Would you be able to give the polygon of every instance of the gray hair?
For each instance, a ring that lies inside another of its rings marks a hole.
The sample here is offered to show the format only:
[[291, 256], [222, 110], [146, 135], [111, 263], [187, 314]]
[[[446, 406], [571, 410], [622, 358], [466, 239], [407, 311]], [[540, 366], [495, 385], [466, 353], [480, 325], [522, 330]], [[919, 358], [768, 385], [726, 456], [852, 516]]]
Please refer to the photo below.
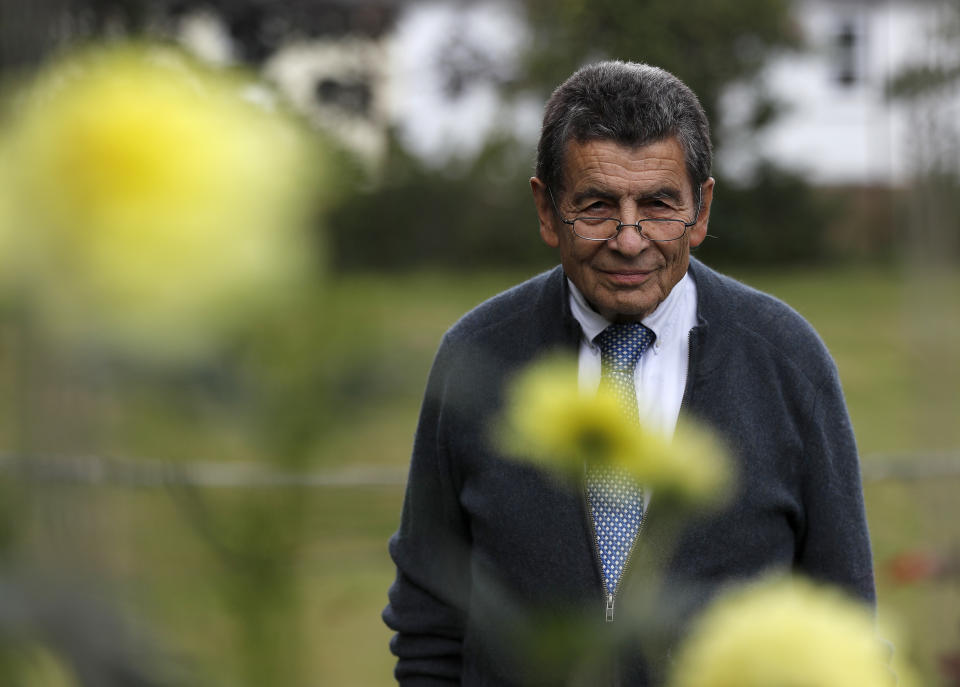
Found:
[[688, 175], [696, 189], [710, 177], [712, 154], [708, 120], [697, 97], [683, 82], [665, 70], [647, 64], [617, 61], [604, 61], [582, 67], [557, 88], [547, 102], [537, 151], [536, 174], [551, 189], [562, 190], [565, 151], [569, 141], [609, 140], [628, 147], [642, 146], [675, 137], [683, 148]]

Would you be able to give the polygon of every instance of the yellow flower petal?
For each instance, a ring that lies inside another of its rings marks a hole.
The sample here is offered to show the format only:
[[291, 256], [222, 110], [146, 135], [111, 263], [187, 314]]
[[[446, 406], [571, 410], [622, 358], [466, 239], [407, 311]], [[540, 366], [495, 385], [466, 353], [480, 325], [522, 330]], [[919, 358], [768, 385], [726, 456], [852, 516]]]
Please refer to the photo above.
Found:
[[784, 578], [747, 586], [722, 596], [698, 619], [677, 658], [670, 687], [882, 687], [895, 684], [886, 662], [886, 651], [876, 635], [871, 614], [867, 608], [834, 590], [799, 579]]
[[508, 454], [522, 460], [528, 460], [576, 481], [583, 478], [585, 462], [593, 461], [615, 465], [634, 475], [640, 483], [653, 488], [654, 492], [700, 503], [715, 501], [724, 495], [729, 479], [729, 466], [721, 446], [704, 430], [683, 424], [672, 441], [640, 424], [624, 421], [615, 393], [602, 389], [593, 394], [583, 393], [579, 387], [576, 361], [562, 358], [549, 358], [532, 365], [518, 376], [509, 388], [503, 420], [497, 427], [497, 444]]
[[313, 251], [308, 235], [319, 167], [316, 146], [291, 118], [256, 105], [245, 96], [253, 83], [203, 67], [171, 49], [145, 45], [124, 45], [92, 50], [57, 63], [41, 74], [22, 96], [8, 132], [8, 169], [17, 169], [10, 223], [15, 226], [8, 268], [16, 271], [46, 327], [57, 333], [161, 355], [189, 353], [205, 349], [237, 315], [304, 270]]

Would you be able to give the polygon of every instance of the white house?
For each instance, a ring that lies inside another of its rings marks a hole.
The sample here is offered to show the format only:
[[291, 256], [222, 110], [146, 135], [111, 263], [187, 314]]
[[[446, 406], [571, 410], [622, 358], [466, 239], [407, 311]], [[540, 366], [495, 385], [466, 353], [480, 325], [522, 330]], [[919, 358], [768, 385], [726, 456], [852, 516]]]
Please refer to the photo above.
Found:
[[[718, 153], [718, 164], [726, 174], [747, 179], [759, 160], [766, 158], [803, 172], [816, 184], [895, 185], [903, 184], [914, 170], [956, 151], [960, 144], [945, 147], [943, 140], [960, 139], [959, 94], [945, 92], [921, 102], [893, 101], [886, 95], [889, 80], [909, 65], [960, 64], [960, 25], [954, 27], [956, 40], [950, 42], [945, 31], [951, 20], [960, 24], [960, 12], [950, 0], [793, 0], [796, 23], [805, 43], [803, 50], [782, 53], [767, 65], [757, 86], [732, 87], [722, 100], [722, 116], [713, 125], [722, 131], [723, 148]], [[499, 96], [499, 83], [510, 79], [528, 35], [517, 3], [501, 0], [450, 3], [439, 0], [381, 0], [353, 3], [342, 0], [297, 0], [303, 17], [317, 17], [323, 8], [362, 17], [361, 8], [377, 6], [383, 16], [376, 31], [359, 31], [342, 16], [343, 33], [314, 31], [279, 46], [263, 62], [264, 73], [321, 126], [332, 128], [338, 137], [374, 166], [386, 150], [386, 130], [393, 127], [413, 153], [438, 162], [476, 152], [490, 132], [505, 128], [532, 145], [538, 133], [542, 104], [540, 98], [517, 98], [507, 103]], [[761, 93], [781, 105], [781, 115], [758, 133], [743, 125]], [[182, 31], [196, 47], [223, 54], [223, 46], [197, 18]], [[960, 160], [944, 161], [960, 168]]]
[[796, 19], [806, 43], [804, 52], [784, 54], [767, 65], [760, 84], [783, 107], [783, 113], [765, 130], [750, 136], [737, 126], [746, 114], [752, 93], [737, 87], [725, 95], [723, 125], [728, 134], [721, 161], [733, 173], [747, 174], [762, 155], [805, 172], [815, 184], [900, 185], [918, 168], [947, 153], [942, 137], [957, 136], [957, 90], [914, 102], [890, 99], [887, 94], [889, 81], [907, 66], [958, 64], [960, 33], [949, 41], [950, 23], [960, 21], [960, 14], [946, 3], [920, 0], [794, 0]]

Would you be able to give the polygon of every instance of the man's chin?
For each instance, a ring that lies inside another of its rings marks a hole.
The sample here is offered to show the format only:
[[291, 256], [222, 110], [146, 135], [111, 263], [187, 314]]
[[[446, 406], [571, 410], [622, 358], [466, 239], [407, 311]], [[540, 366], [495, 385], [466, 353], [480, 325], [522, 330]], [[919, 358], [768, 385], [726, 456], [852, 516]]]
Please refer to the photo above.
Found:
[[646, 297], [632, 298], [606, 299], [597, 304], [596, 310], [607, 319], [611, 321], [640, 321], [656, 308], [657, 303]]

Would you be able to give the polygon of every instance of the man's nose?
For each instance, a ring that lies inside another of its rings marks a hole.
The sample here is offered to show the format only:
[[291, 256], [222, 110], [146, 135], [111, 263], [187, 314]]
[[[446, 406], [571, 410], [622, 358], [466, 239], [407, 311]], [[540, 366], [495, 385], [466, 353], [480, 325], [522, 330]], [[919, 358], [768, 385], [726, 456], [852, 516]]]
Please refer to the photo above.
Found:
[[642, 235], [640, 224], [635, 224], [625, 223], [621, 225], [620, 230], [617, 236], [607, 242], [609, 248], [625, 255], [636, 255], [643, 251], [650, 243], [648, 239]]

